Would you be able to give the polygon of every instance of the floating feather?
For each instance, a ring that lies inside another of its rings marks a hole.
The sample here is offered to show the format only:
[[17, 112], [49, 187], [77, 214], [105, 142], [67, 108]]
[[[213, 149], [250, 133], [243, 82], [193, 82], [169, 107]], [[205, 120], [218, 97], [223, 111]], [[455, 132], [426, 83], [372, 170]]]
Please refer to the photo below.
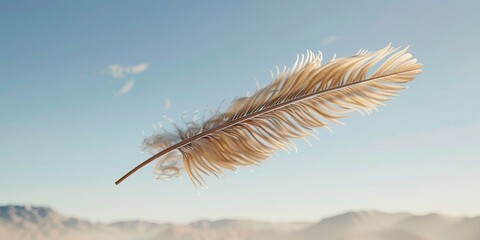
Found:
[[[319, 127], [326, 127], [333, 122], [339, 123], [338, 119], [346, 116], [355, 111], [368, 114], [383, 102], [390, 99], [405, 87], [400, 84], [413, 80], [415, 76], [421, 72], [421, 65], [404, 49], [394, 49], [390, 46], [375, 52], [361, 51], [350, 57], [333, 59], [322, 66], [322, 55], [308, 51], [306, 55], [298, 56], [293, 68], [277, 69], [277, 75], [270, 85], [258, 90], [249, 97], [242, 97], [234, 100], [225, 112], [212, 111], [212, 117], [199, 123], [194, 120], [187, 123], [185, 130], [175, 125], [176, 131], [154, 134], [144, 139], [143, 147], [152, 153], [151, 157], [130, 171], [116, 182], [117, 185], [136, 171], [154, 160], [159, 158], [154, 171], [159, 179], [169, 179], [180, 175], [183, 168], [191, 181], [197, 186], [205, 184], [204, 175], [222, 175], [225, 169], [235, 171], [236, 167], [254, 165], [269, 158], [271, 154], [280, 149], [296, 149], [291, 139], [312, 136], [312, 131]], [[376, 65], [380, 65], [374, 72], [372, 68]]]

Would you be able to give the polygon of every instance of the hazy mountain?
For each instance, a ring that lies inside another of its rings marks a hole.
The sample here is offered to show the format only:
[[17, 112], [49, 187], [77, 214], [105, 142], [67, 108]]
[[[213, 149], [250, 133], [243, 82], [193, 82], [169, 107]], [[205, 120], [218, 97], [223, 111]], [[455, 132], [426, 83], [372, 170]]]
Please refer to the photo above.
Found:
[[396, 240], [480, 240], [480, 217], [476, 218], [456, 218], [448, 217], [437, 214], [433, 214], [418, 216], [404, 213], [390, 214], [374, 211], [364, 211], [360, 212], [350, 212], [322, 220], [297, 233], [295, 239], [312, 240]]
[[95, 223], [75, 218], [66, 217], [50, 208], [25, 206], [0, 206], [0, 239], [23, 240], [68, 240], [72, 239], [93, 240], [146, 240], [150, 239], [173, 240], [292, 240], [413, 240], [480, 240], [480, 217], [472, 218], [455, 218], [434, 214], [419, 216], [403, 213], [392, 214], [373, 211], [350, 212], [327, 218], [315, 223], [273, 223], [261, 221], [234, 219], [226, 219], [214, 221], [208, 220], [201, 220], [186, 224], [159, 223], [140, 221], [124, 221], [107, 224], [101, 223]]
[[364, 239], [359, 236], [367, 235], [371, 239], [370, 233], [375, 232], [379, 232], [384, 230], [393, 228], [396, 223], [410, 216], [407, 214], [390, 214], [373, 211], [363, 211], [359, 212], [349, 212], [339, 215], [321, 220], [321, 221], [312, 225], [298, 234], [304, 239], [348, 239]]

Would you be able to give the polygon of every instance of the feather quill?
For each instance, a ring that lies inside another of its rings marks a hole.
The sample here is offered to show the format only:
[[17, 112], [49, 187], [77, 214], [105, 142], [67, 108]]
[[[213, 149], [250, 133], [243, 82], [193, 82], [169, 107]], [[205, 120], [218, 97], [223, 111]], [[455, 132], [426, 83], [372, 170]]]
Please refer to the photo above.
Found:
[[[392, 48], [390, 45], [374, 53], [362, 50], [350, 57], [333, 59], [322, 66], [322, 54], [308, 51], [306, 55], [298, 56], [292, 68], [277, 69], [276, 78], [266, 87], [259, 89], [251, 96], [238, 98], [222, 113], [215, 112], [209, 119], [199, 123], [193, 121], [186, 123], [187, 127], [183, 129], [175, 125], [176, 131], [152, 135], [144, 140], [143, 147], [154, 155], [130, 171], [116, 182], [117, 185], [137, 170], [154, 160], [160, 158], [155, 167], [156, 178], [169, 179], [180, 174], [182, 167], [195, 186], [205, 185], [204, 175], [222, 175], [225, 169], [234, 171], [238, 166], [256, 165], [270, 157], [276, 150], [296, 148], [291, 139], [312, 136], [312, 131], [319, 127], [328, 127], [331, 122], [338, 123], [340, 119], [355, 111], [369, 114], [384, 102], [406, 87], [399, 85], [414, 79], [421, 71], [422, 65], [407, 52], [408, 48]], [[380, 65], [374, 70], [375, 65]]]

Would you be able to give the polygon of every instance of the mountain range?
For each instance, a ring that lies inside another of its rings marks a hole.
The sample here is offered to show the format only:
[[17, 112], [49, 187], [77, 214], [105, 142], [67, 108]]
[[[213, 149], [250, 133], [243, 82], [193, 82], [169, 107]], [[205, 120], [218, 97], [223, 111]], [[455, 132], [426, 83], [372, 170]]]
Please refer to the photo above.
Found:
[[7, 205], [9, 206], [0, 206], [0, 239], [19, 240], [108, 240], [200, 240], [480, 240], [480, 217], [462, 217], [457, 218], [445, 216], [439, 214], [415, 215], [404, 213], [387, 213], [376, 211], [366, 211], [348, 212], [311, 223], [306, 222], [277, 223], [239, 219], [201, 220], [186, 224], [160, 223], [141, 221], [122, 221], [111, 223], [96, 223], [76, 218], [67, 217], [48, 207]]

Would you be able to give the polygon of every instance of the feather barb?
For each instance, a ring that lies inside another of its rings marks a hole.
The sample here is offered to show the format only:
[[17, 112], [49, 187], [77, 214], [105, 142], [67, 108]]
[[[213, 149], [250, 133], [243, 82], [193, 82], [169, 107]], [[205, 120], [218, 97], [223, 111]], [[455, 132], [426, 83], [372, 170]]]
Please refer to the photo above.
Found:
[[[286, 149], [294, 144], [289, 139], [309, 137], [316, 127], [328, 127], [329, 122], [334, 122], [354, 111], [369, 113], [404, 88], [398, 84], [410, 81], [421, 72], [421, 66], [407, 51], [408, 47], [401, 50], [387, 47], [376, 52], [359, 51], [355, 56], [333, 60], [321, 66], [322, 55], [308, 51], [306, 56], [299, 57], [291, 69], [277, 70], [277, 76], [271, 84], [259, 90], [251, 96], [236, 99], [224, 113], [217, 113], [202, 123], [189, 125], [186, 130], [177, 130], [175, 134], [178, 140], [166, 145], [163, 137], [155, 136], [156, 141], [150, 141], [148, 146], [161, 150], [134, 168], [114, 183], [117, 185], [139, 169], [158, 158], [177, 150], [181, 153], [183, 166], [189, 178], [196, 186], [205, 184], [202, 175], [223, 174], [223, 169], [235, 170], [237, 166], [247, 166], [268, 159], [271, 154], [280, 149]], [[383, 59], [382, 65], [367, 77], [367, 73]]]

